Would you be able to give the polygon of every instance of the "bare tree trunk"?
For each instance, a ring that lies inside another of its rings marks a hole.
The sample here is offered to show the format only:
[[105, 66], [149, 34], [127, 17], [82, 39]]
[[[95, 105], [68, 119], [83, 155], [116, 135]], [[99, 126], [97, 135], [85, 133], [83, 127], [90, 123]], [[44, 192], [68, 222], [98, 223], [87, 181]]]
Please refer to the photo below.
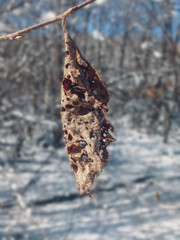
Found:
[[129, 31], [128, 26], [129, 24], [128, 23], [124, 25], [126, 25], [126, 27], [122, 41], [121, 48], [120, 52], [122, 53], [120, 55], [119, 66], [122, 67], [124, 66], [124, 64], [126, 57], [126, 49], [128, 41], [129, 35]]

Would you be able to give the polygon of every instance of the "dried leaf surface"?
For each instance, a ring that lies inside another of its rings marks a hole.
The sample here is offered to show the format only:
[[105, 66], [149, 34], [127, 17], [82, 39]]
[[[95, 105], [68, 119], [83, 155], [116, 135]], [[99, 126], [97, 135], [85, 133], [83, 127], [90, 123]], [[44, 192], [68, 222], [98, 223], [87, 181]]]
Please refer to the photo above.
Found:
[[82, 56], [78, 48], [65, 29], [64, 28], [66, 54], [65, 59], [64, 74], [61, 89], [61, 115], [67, 152], [68, 152], [70, 163], [75, 175], [77, 185], [81, 194], [86, 193], [90, 195], [90, 189], [94, 180], [106, 165], [108, 158], [108, 153], [106, 148], [110, 143], [114, 141], [114, 138], [110, 135], [109, 130], [113, 131], [113, 126], [105, 118], [108, 109], [107, 104], [109, 100], [109, 95], [105, 86], [99, 74]]

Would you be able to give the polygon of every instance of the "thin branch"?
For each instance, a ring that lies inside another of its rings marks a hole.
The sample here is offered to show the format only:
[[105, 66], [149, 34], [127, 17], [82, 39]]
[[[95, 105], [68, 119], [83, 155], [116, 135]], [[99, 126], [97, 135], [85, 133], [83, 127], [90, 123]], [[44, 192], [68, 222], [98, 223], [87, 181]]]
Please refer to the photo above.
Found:
[[97, 0], [88, 0], [83, 3], [73, 7], [69, 9], [65, 12], [62, 14], [52, 18], [43, 22], [26, 28], [10, 34], [0, 36], [0, 41], [13, 40], [17, 40], [21, 39], [26, 35], [24, 34], [31, 31], [42, 27], [55, 22], [60, 21], [63, 19], [64, 19], [69, 15], [82, 8], [89, 4]]

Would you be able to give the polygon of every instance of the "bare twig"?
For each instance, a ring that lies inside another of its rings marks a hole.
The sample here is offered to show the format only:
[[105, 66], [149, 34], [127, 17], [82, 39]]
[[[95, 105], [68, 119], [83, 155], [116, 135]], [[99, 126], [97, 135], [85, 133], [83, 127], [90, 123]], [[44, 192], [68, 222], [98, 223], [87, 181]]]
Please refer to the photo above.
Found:
[[0, 36], [0, 41], [13, 40], [17, 40], [21, 39], [26, 35], [24, 34], [31, 31], [42, 27], [55, 22], [57, 21], [61, 21], [61, 20], [66, 18], [69, 15], [91, 3], [97, 0], [88, 0], [84, 2], [83, 3], [73, 7], [69, 9], [65, 12], [62, 14], [52, 18], [43, 22], [26, 28], [10, 34]]

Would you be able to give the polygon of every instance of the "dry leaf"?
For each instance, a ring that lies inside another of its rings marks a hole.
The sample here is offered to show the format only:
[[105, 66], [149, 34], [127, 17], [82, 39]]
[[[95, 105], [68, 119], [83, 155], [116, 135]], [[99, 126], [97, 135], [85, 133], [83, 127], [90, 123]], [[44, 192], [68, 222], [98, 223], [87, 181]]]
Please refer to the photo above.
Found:
[[90, 196], [90, 189], [94, 180], [106, 165], [108, 158], [108, 154], [106, 147], [112, 142], [116, 140], [110, 135], [109, 130], [113, 131], [113, 126], [105, 118], [108, 109], [107, 104], [109, 100], [109, 95], [105, 86], [99, 74], [82, 56], [76, 45], [67, 32], [64, 25], [65, 44], [66, 54], [65, 59], [64, 74], [61, 89], [61, 116], [63, 127], [66, 146], [70, 161], [70, 163], [75, 175], [77, 185], [81, 194], [86, 193]]

